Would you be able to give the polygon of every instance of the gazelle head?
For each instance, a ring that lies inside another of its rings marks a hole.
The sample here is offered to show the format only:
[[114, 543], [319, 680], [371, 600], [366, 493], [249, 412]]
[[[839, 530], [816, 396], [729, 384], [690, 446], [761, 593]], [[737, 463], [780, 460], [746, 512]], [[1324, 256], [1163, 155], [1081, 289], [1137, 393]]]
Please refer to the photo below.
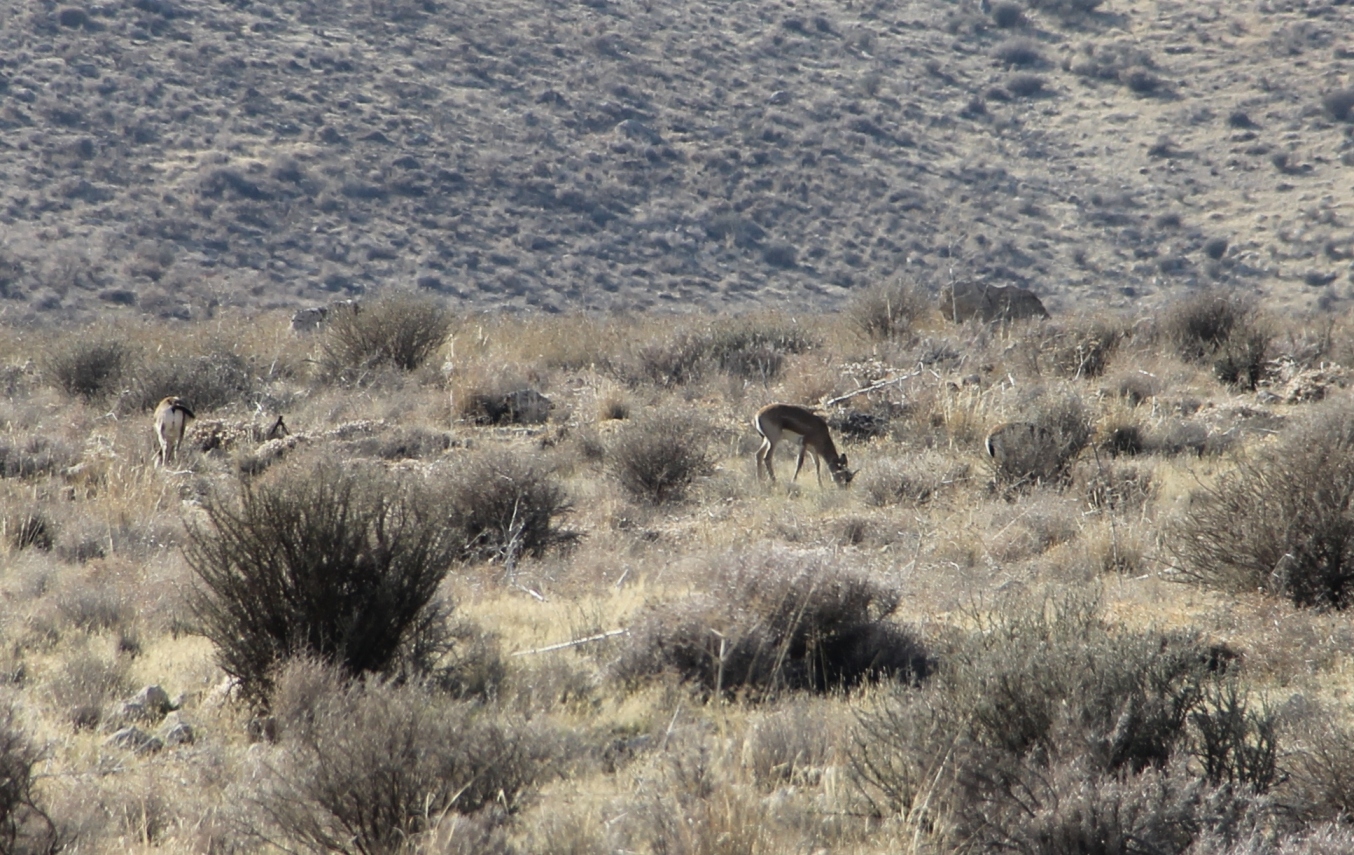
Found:
[[829, 471], [832, 478], [837, 483], [839, 487], [845, 488], [849, 486], [856, 473], [848, 468], [848, 461], [846, 455], [842, 454], [837, 457], [835, 463], [829, 461]]

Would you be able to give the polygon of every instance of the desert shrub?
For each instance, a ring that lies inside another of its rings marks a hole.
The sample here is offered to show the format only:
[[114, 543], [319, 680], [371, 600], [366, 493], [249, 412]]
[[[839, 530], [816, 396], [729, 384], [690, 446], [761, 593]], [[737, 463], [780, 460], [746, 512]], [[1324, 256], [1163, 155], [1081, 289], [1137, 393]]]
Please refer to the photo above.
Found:
[[1034, 416], [1028, 421], [1013, 422], [994, 430], [988, 440], [994, 477], [998, 486], [1010, 489], [1064, 481], [1077, 457], [1090, 441], [1092, 434], [1090, 416], [1078, 395], [1070, 393], [1060, 398], [1038, 398], [1033, 403]]
[[1137, 455], [1143, 453], [1147, 448], [1146, 440], [1141, 426], [1134, 422], [1113, 422], [1104, 426], [1102, 433], [1101, 447], [1112, 457]]
[[1123, 326], [1097, 318], [1087, 318], [1069, 323], [1046, 324], [1029, 332], [1026, 340], [1033, 348], [1040, 371], [1071, 379], [1092, 378], [1101, 376], [1108, 366], [1112, 357], [1125, 336]]
[[55, 541], [55, 525], [42, 510], [30, 510], [9, 514], [0, 521], [0, 534], [13, 550], [34, 549], [46, 552], [53, 548]]
[[906, 507], [916, 507], [930, 502], [948, 487], [969, 477], [969, 467], [964, 464], [956, 465], [937, 452], [924, 452], [893, 459], [875, 459], [861, 479], [866, 501], [873, 506], [882, 507], [900, 504]]
[[1033, 73], [1021, 72], [1010, 75], [1005, 82], [1005, 88], [1011, 94], [1018, 97], [1032, 97], [1042, 92], [1047, 81], [1043, 76]]
[[1338, 717], [1321, 710], [1305, 718], [1294, 730], [1297, 746], [1291, 753], [1285, 766], [1291, 778], [1285, 793], [1285, 800], [1291, 810], [1308, 823], [1331, 822], [1348, 823], [1354, 816], [1354, 732], [1337, 723]]
[[991, 6], [990, 14], [994, 24], [1000, 28], [1011, 28], [1021, 26], [1024, 22], [1024, 13], [1022, 8], [1019, 4], [1012, 2], [999, 2]]
[[657, 504], [682, 501], [695, 478], [708, 472], [713, 464], [708, 449], [708, 427], [698, 420], [674, 411], [665, 411], [640, 419], [627, 426], [613, 445], [608, 455], [612, 469], [624, 489], [637, 499]]
[[539, 461], [508, 452], [476, 455], [460, 464], [442, 486], [446, 533], [457, 546], [457, 555], [464, 560], [513, 560], [522, 555], [538, 557], [554, 546], [570, 542], [577, 536], [558, 527], [559, 518], [568, 513], [571, 507], [566, 494], [549, 467]]
[[1198, 491], [1181, 517], [1169, 528], [1167, 541], [1179, 570], [1189, 579], [1228, 590], [1268, 590], [1303, 606], [1343, 609], [1354, 602], [1354, 414], [1346, 403], [1327, 408], [1314, 420], [1240, 462], [1214, 485]]
[[462, 397], [458, 408], [462, 417], [477, 425], [522, 424], [539, 424], [548, 421], [553, 404], [547, 397], [534, 389], [523, 387], [509, 388], [501, 387], [472, 391]]
[[450, 312], [440, 303], [411, 296], [394, 295], [369, 303], [334, 309], [329, 314], [321, 344], [321, 367], [328, 376], [352, 381], [368, 370], [388, 367], [410, 372], [420, 366], [440, 348], [450, 334], [453, 319]]
[[1214, 356], [1213, 367], [1217, 378], [1226, 385], [1253, 392], [1265, 374], [1270, 355], [1272, 335], [1268, 328], [1260, 323], [1252, 321], [1243, 330], [1234, 330]]
[[258, 393], [259, 384], [247, 359], [224, 348], [216, 352], [193, 356], [172, 356], [150, 360], [140, 367], [131, 382], [129, 393], [121, 403], [124, 411], [132, 412], [153, 410], [161, 399], [170, 396], [181, 397], [200, 414], [235, 403], [251, 401]]
[[1080, 76], [1112, 81], [1122, 81], [1134, 69], [1151, 69], [1154, 64], [1150, 54], [1138, 44], [1127, 41], [1110, 43], [1086, 43], [1080, 54], [1066, 61], [1064, 68]]
[[0, 440], [0, 478], [31, 478], [54, 474], [77, 463], [80, 458], [79, 451], [58, 438], [51, 438], [35, 433], [19, 443]]
[[1331, 92], [1324, 96], [1322, 100], [1323, 107], [1331, 117], [1337, 121], [1346, 121], [1354, 117], [1350, 114], [1354, 111], [1354, 88], [1350, 88]]
[[78, 585], [62, 591], [56, 599], [57, 610], [66, 622], [86, 632], [96, 632], [120, 628], [129, 623], [134, 615], [133, 609], [122, 594], [110, 586], [92, 586]]
[[781, 373], [786, 355], [802, 353], [817, 346], [817, 341], [796, 324], [754, 319], [745, 319], [721, 324], [703, 332], [684, 331], [663, 342], [644, 346], [638, 352], [638, 373], [643, 378], [663, 386], [681, 385], [698, 379], [711, 371], [718, 370], [740, 378], [763, 380], [775, 379]]
[[706, 369], [704, 352], [699, 338], [689, 333], [682, 333], [665, 342], [646, 344], [639, 349], [637, 355], [638, 364], [637, 372], [640, 377], [661, 386], [673, 386], [686, 384], [701, 377]]
[[266, 701], [273, 667], [281, 660], [303, 652], [330, 661], [352, 675], [424, 668], [445, 645], [445, 612], [433, 597], [452, 562], [463, 552], [464, 544], [448, 526], [442, 508], [422, 489], [376, 470], [321, 462], [309, 469], [287, 471], [264, 483], [244, 482], [237, 500], [218, 494], [209, 497], [202, 507], [207, 523], [189, 526], [185, 555], [202, 584], [190, 601], [201, 633], [216, 645], [218, 664], [240, 684], [243, 694], [254, 703]]
[[1221, 291], [1202, 291], [1175, 303], [1167, 309], [1157, 332], [1189, 362], [1211, 362], [1218, 378], [1226, 384], [1253, 390], [1263, 376], [1273, 336], [1268, 323], [1260, 317], [1253, 300]]
[[264, 819], [269, 837], [312, 852], [383, 853], [402, 851], [447, 813], [473, 814], [491, 807], [514, 812], [534, 788], [556, 772], [560, 741], [542, 727], [493, 716], [491, 707], [453, 700], [417, 684], [398, 685], [378, 678], [349, 683], [342, 671], [302, 659], [289, 665], [276, 679], [281, 727], [279, 759], [267, 767], [264, 779], [251, 801]]
[[[976, 632], [958, 640], [921, 691], [883, 693], [862, 713], [851, 754], [856, 781], [879, 810], [912, 817], [920, 825], [933, 823], [942, 851], [962, 840], [977, 850], [1035, 853], [1182, 852], [1206, 829], [1234, 819], [1238, 809], [1218, 809], [1264, 788], [1254, 781], [1274, 781], [1272, 766], [1249, 773], [1250, 788], [1214, 787], [1200, 770], [1227, 767], [1228, 758], [1264, 756], [1272, 720], [1249, 709], [1242, 691], [1232, 707], [1220, 706], [1220, 688], [1231, 679], [1228, 655], [1190, 634], [1128, 630], [1105, 623], [1093, 603], [1073, 599], [1032, 609], [1028, 602], [1009, 603], [990, 616], [979, 616]], [[1203, 739], [1198, 723], [1236, 718], [1244, 722], [1219, 739]]]
[[994, 56], [1000, 61], [1012, 66], [1030, 66], [1037, 65], [1043, 62], [1043, 56], [1036, 41], [1026, 38], [1010, 38], [998, 44], [994, 50]]
[[904, 279], [897, 280], [867, 288], [853, 295], [845, 310], [846, 322], [868, 339], [880, 341], [905, 339], [912, 335], [916, 324], [930, 312], [934, 301], [918, 283]]
[[613, 674], [629, 684], [668, 670], [710, 692], [741, 693], [758, 696], [784, 689], [831, 690], [887, 675], [910, 681], [923, 679], [930, 665], [923, 647], [889, 618], [898, 605], [899, 593], [859, 572], [830, 564], [822, 555], [769, 551], [762, 554], [731, 554], [704, 572], [702, 589], [681, 599], [654, 604], [634, 623], [623, 651], [613, 665]]
[[1068, 17], [1091, 12], [1102, 4], [1105, 0], [1029, 0], [1028, 4], [1031, 8], [1062, 16]]
[[44, 751], [33, 743], [20, 726], [14, 705], [10, 702], [0, 714], [0, 851], [12, 853], [53, 853], [61, 850], [63, 842], [57, 828], [38, 801], [35, 767], [44, 759]]
[[56, 386], [68, 394], [92, 400], [106, 397], [117, 392], [120, 384], [135, 362], [135, 353], [131, 346], [120, 339], [73, 337], [70, 343], [48, 354], [43, 363], [44, 373], [51, 377]]
[[1103, 461], [1083, 467], [1077, 478], [1084, 492], [1087, 505], [1096, 510], [1122, 513], [1141, 510], [1153, 493], [1152, 467]]

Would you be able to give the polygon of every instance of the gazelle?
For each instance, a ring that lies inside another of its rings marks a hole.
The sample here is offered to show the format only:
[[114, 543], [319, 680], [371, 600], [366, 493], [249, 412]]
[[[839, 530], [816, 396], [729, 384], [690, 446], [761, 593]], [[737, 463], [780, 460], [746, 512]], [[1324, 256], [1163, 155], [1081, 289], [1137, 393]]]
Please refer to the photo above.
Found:
[[771, 404], [758, 411], [752, 422], [764, 441], [756, 454], [758, 477], [762, 477], [763, 465], [773, 484], [776, 480], [772, 464], [772, 457], [776, 447], [786, 433], [795, 434], [802, 438], [795, 474], [791, 481], [796, 479], [802, 468], [806, 453], [812, 453], [820, 487], [822, 486], [821, 461], [826, 460], [831, 477], [841, 487], [848, 486], [855, 474], [847, 469], [847, 456], [838, 453], [825, 420], [804, 407], [787, 404]]
[[174, 395], [161, 400], [155, 409], [154, 418], [155, 430], [159, 444], [158, 461], [162, 466], [174, 459], [189, 422], [195, 419], [195, 415], [182, 400]]

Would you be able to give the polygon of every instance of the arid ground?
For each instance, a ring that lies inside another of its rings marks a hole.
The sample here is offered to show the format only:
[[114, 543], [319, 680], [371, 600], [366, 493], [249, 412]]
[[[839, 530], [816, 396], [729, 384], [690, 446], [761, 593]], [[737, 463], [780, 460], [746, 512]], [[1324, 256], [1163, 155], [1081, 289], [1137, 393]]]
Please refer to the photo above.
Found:
[[[190, 2], [2, 3], [0, 26], [0, 852], [927, 853], [1318, 855], [1354, 852], [1354, 722], [1350, 716], [1354, 589], [1354, 233], [1346, 221], [1354, 166], [1354, 13], [1344, 2], [710, 3]], [[844, 490], [781, 447], [775, 485], [757, 478], [752, 414], [773, 400], [817, 408], [855, 476]], [[937, 312], [937, 292], [961, 280], [1033, 288], [1053, 317], [1007, 324], [951, 323]], [[197, 413], [177, 453], [160, 466], [150, 413], [171, 394]], [[296, 309], [333, 305], [317, 330], [293, 329]]]

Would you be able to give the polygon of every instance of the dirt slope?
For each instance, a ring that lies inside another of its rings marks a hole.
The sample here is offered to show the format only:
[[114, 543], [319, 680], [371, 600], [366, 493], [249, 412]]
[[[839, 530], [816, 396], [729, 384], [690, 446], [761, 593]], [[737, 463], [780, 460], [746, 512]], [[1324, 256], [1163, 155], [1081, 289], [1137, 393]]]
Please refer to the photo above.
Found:
[[1262, 292], [1281, 306], [1331, 308], [1350, 297], [1354, 235], [1346, 221], [1354, 168], [1351, 80], [1354, 10], [1342, 0], [1243, 3], [1108, 0], [1088, 14], [963, 2], [546, 2], [112, 0], [82, 4], [0, 0], [0, 319], [83, 319], [115, 313], [203, 318], [217, 305], [304, 305], [390, 286], [418, 287], [473, 308], [738, 310], [770, 303], [811, 310], [839, 306], [855, 289], [909, 271], [933, 286], [963, 276], [1032, 286], [1054, 311], [1157, 300], [1209, 281]]

